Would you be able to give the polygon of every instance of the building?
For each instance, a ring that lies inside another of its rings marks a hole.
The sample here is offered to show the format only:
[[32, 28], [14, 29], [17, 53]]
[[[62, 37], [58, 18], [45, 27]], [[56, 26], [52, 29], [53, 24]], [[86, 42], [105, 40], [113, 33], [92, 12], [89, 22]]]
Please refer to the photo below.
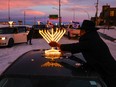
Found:
[[99, 25], [108, 25], [109, 26], [116, 25], [116, 7], [109, 7], [111, 6], [107, 4], [103, 6], [102, 5], [102, 10], [99, 17]]

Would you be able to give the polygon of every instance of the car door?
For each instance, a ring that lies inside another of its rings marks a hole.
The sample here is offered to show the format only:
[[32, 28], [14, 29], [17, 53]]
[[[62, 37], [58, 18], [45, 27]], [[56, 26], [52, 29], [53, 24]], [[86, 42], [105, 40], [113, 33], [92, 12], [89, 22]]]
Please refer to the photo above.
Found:
[[27, 34], [25, 30], [26, 30], [26, 27], [18, 27], [16, 28], [17, 32], [17, 33], [14, 34], [14, 42], [17, 43], [27, 42]]

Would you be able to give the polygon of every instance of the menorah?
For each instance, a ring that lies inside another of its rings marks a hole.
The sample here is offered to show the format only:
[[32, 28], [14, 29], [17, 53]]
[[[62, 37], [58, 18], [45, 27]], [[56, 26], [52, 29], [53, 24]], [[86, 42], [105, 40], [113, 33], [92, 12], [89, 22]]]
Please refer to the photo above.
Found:
[[[55, 32], [53, 28], [50, 30], [44, 30], [46, 29], [42, 30], [39, 30], [39, 32], [41, 35], [47, 42], [48, 43], [53, 42], [51, 41], [57, 42], [62, 38], [66, 31], [65, 29], [60, 29], [56, 28]], [[57, 48], [56, 50], [53, 46], [50, 50], [45, 50], [45, 58], [52, 59], [50, 60], [54, 61], [54, 59], [60, 58], [61, 54], [61, 53]]]

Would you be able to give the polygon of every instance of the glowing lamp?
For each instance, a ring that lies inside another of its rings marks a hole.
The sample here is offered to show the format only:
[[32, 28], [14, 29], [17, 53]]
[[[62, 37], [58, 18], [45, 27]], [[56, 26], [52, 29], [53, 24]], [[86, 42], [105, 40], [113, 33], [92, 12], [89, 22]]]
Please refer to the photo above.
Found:
[[8, 22], [11, 28], [13, 25], [13, 21], [10, 21]]
[[40, 21], [36, 21], [38, 22], [38, 25], [40, 25]]

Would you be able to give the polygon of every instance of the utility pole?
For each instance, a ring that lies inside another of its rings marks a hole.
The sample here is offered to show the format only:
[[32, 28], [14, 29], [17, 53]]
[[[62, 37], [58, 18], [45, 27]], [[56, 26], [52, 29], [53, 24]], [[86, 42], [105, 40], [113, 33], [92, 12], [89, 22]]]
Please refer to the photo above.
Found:
[[36, 17], [34, 17], [34, 25], [36, 25]]
[[96, 26], [98, 23], [98, 8], [99, 0], [97, 0], [96, 6], [95, 6], [96, 8], [95, 19]]
[[59, 0], [59, 27], [61, 27], [61, 0]]

